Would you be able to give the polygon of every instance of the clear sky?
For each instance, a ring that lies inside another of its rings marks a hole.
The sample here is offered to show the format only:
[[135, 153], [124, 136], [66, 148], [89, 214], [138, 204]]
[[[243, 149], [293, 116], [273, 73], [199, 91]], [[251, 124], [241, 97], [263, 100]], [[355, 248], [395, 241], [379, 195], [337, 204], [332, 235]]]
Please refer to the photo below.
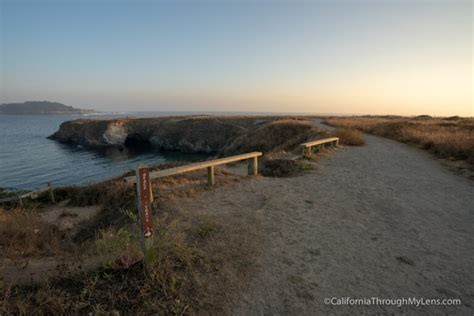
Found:
[[180, 1], [115, 1], [111, 0], [83, 1], [1, 0], [1, 102], [22, 102], [26, 100], [52, 100], [79, 107], [108, 111], [241, 111], [411, 115], [418, 114], [473, 116], [473, 6], [471, 1], [456, 0], [434, 1], [385, 0], [373, 1]]

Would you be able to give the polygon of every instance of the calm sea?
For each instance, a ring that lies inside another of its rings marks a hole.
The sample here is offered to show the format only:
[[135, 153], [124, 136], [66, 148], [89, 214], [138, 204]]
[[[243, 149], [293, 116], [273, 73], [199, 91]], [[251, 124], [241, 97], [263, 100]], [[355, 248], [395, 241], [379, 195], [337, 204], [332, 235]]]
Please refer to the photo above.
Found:
[[[183, 160], [194, 161], [205, 157], [196, 155], [170, 154], [164, 154], [154, 150], [141, 150], [119, 152], [118, 150], [96, 151], [89, 150], [76, 146], [65, 145], [46, 138], [56, 131], [62, 122], [83, 117], [78, 115], [72, 116], [44, 115], [36, 116], [0, 116], [0, 188], [29, 190], [45, 186], [50, 181], [56, 186], [87, 184], [120, 175], [127, 171], [134, 169], [141, 163], [151, 165], [168, 161]], [[122, 117], [127, 115], [150, 116], [157, 116], [170, 115], [174, 113], [154, 113], [146, 114], [128, 113], [124, 114], [102, 115], [98, 116], [90, 115], [89, 118], [99, 117], [104, 118]]]

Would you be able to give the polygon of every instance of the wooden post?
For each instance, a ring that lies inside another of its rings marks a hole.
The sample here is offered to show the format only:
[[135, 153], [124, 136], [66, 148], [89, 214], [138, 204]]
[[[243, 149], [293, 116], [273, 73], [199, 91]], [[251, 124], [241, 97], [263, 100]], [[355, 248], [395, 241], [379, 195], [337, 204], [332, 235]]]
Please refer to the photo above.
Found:
[[336, 147], [339, 146], [339, 139], [337, 139], [336, 142]]
[[53, 187], [51, 183], [48, 183], [49, 192], [51, 201], [54, 205], [56, 203], [54, 193]]
[[152, 213], [151, 202], [151, 185], [148, 166], [138, 166], [136, 173], [137, 208], [142, 231], [142, 247], [145, 259], [144, 261], [145, 265], [145, 269], [149, 269], [154, 260], [153, 245]]
[[310, 146], [306, 147], [303, 147], [303, 157], [307, 158], [307, 159], [311, 158], [312, 154], [312, 147], [308, 147]]
[[248, 175], [252, 175], [254, 176], [258, 175], [258, 159], [257, 157], [253, 157], [248, 160]]
[[210, 166], [207, 168], [208, 180], [208, 185], [210, 186], [214, 186], [215, 182], [214, 167], [215, 166]]

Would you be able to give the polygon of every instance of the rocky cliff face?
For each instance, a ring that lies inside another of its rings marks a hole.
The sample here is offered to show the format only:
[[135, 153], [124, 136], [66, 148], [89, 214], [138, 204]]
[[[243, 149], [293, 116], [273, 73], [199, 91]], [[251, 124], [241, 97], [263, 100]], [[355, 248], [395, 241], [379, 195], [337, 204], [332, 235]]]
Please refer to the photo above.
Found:
[[267, 152], [276, 149], [284, 149], [319, 133], [317, 129], [307, 121], [303, 120], [262, 117], [163, 117], [159, 118], [148, 118], [101, 120], [82, 119], [66, 122], [61, 125], [58, 131], [49, 137], [60, 142], [80, 145], [91, 148], [116, 146], [117, 147], [150, 146], [165, 151], [177, 151], [186, 153], [229, 154], [252, 150], [262, 150]]

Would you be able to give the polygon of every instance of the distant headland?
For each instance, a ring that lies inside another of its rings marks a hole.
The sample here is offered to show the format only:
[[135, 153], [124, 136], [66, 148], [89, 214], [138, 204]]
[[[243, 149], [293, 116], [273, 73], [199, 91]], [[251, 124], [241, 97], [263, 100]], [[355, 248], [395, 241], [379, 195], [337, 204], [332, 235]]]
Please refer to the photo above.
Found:
[[22, 103], [9, 103], [0, 105], [0, 115], [56, 115], [79, 114], [86, 114], [97, 113], [93, 110], [89, 110], [79, 109], [56, 102], [42, 101], [29, 101]]

